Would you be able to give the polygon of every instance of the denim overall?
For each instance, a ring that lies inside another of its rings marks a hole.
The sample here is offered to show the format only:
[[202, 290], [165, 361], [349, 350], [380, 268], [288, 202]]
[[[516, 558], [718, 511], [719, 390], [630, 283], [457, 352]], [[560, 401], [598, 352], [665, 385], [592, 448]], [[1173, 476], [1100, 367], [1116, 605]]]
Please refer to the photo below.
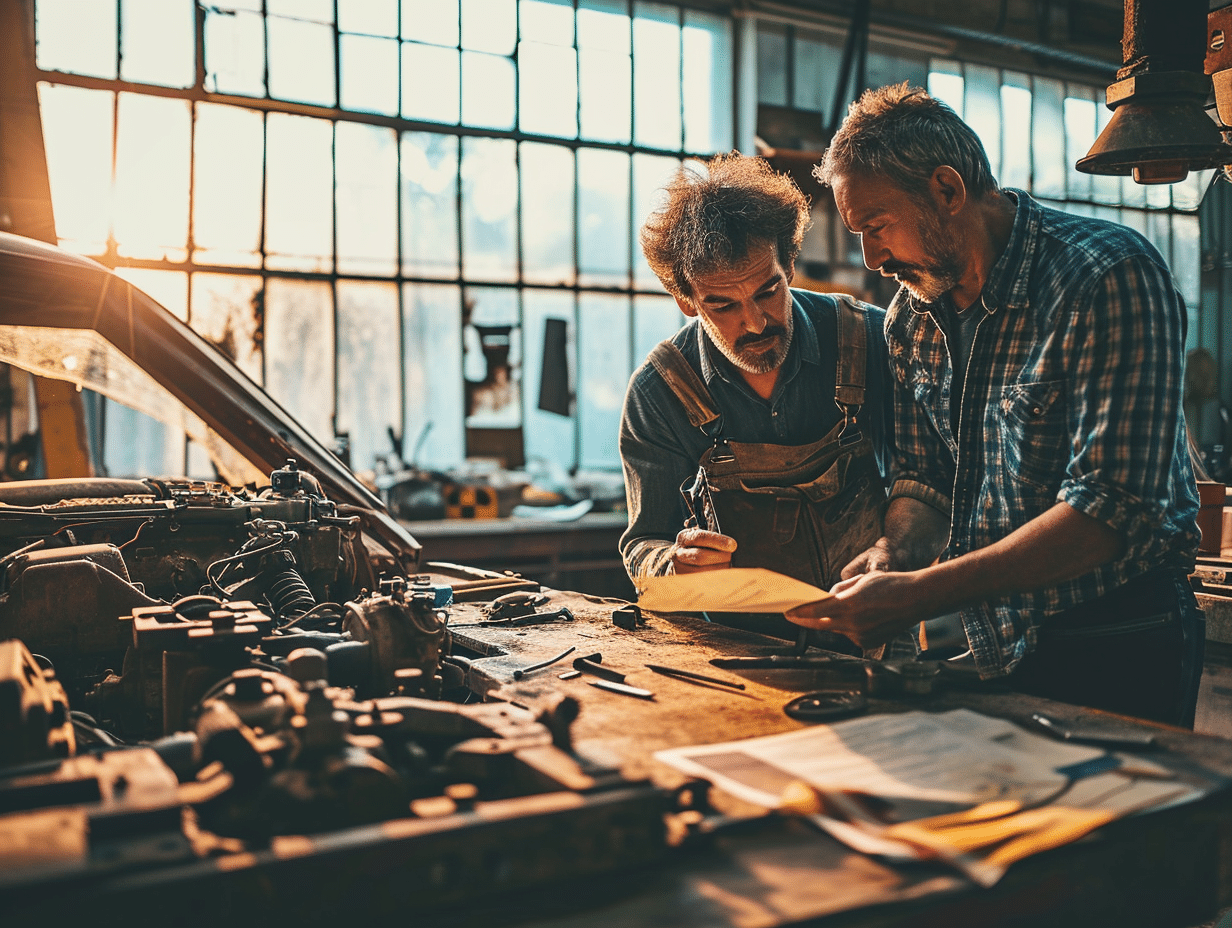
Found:
[[867, 349], [866, 321], [861, 311], [847, 300], [836, 296], [838, 347], [835, 400], [844, 417], [824, 438], [802, 445], [739, 443], [723, 438], [723, 422], [702, 379], [670, 341], [660, 343], [648, 358], [686, 408], [690, 422], [714, 441], [701, 459], [721, 533], [737, 539], [732, 567], [765, 567], [828, 590], [839, 578], [841, 568], [881, 537], [887, 498], [870, 437], [863, 431], [859, 417], [865, 394]]

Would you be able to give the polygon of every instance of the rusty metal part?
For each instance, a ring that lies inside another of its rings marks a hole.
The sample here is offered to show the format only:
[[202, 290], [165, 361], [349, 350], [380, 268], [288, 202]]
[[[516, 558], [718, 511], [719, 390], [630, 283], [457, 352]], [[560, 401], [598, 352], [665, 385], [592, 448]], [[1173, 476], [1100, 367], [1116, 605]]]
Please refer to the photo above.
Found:
[[[355, 640], [370, 644], [371, 680], [367, 690], [370, 695], [382, 695], [393, 692], [400, 687], [410, 695], [439, 696], [442, 684], [440, 668], [442, 654], [448, 643], [447, 614], [435, 608], [433, 594], [429, 592], [404, 594], [401, 590], [388, 595], [378, 595], [345, 604], [342, 629]], [[422, 674], [414, 679], [399, 672], [410, 668], [418, 669]]]
[[493, 621], [509, 618], [513, 618], [534, 613], [538, 607], [548, 602], [549, 597], [541, 593], [535, 593], [528, 591], [516, 591], [499, 596], [482, 609], [488, 619]]
[[613, 610], [612, 619], [614, 625], [626, 630], [633, 630], [637, 627], [646, 625], [641, 608], [635, 604], [630, 604]]
[[6, 761], [18, 763], [72, 756], [76, 748], [75, 736], [65, 691], [52, 670], [41, 668], [21, 640], [0, 641], [0, 745]]
[[453, 628], [473, 628], [477, 627], [496, 628], [511, 628], [550, 623], [574, 621], [575, 617], [570, 609], [563, 607], [550, 612], [533, 612], [510, 618], [487, 619], [477, 623], [460, 623], [449, 626]]

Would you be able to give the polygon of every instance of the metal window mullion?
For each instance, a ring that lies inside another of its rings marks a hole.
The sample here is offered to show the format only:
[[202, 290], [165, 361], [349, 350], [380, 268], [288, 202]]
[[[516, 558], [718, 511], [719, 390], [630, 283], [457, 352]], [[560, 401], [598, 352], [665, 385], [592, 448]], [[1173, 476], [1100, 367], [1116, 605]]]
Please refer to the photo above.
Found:
[[194, 80], [194, 90], [204, 93], [205, 88], [205, 45], [204, 36], [206, 16], [206, 10], [203, 4], [199, 2], [194, 4], [194, 48], [196, 58]]
[[[394, 282], [397, 290], [397, 330], [398, 334], [397, 357], [399, 412], [397, 430], [400, 442], [405, 450], [406, 421], [409, 402], [407, 391], [406, 335], [407, 329], [404, 272], [404, 226], [405, 218], [402, 181], [402, 133], [395, 129], [395, 199], [396, 277]], [[401, 113], [401, 38], [399, 38], [399, 113]]]
[[119, 89], [111, 93], [113, 110], [112, 117], [112, 129], [113, 133], [111, 157], [111, 192], [113, 207], [109, 222], [109, 227], [105, 252], [103, 263], [114, 269], [118, 263], [118, 242], [115, 232], [115, 224], [116, 218], [114, 206], [118, 198], [118, 139], [120, 127], [119, 122]]
[[[1005, 173], [1007, 154], [1006, 137], [1006, 114], [1004, 108], [1004, 100], [1002, 91], [1005, 85], [1005, 69], [998, 66], [996, 70], [998, 79], [996, 87], [997, 97], [997, 104], [999, 119], [999, 129], [997, 142], [999, 150], [999, 175], [1003, 177]], [[1000, 177], [996, 177], [995, 181], [1000, 185]]]
[[1035, 104], [1036, 94], [1036, 75], [1028, 74], [1027, 79], [1031, 100], [1030, 109], [1028, 117], [1028, 173], [1027, 178], [1029, 191], [1033, 197], [1036, 183], [1035, 168], [1035, 154], [1034, 147], [1036, 112]]
[[[123, 18], [121, 2], [116, 3], [116, 45], [115, 52], [116, 74], [116, 87], [112, 88], [112, 99], [113, 103], [112, 126], [113, 131], [111, 169], [112, 203], [116, 201], [118, 175], [118, 137], [119, 133], [118, 98], [120, 90], [118, 86], [122, 73]], [[109, 228], [104, 263], [114, 269], [118, 262], [118, 243], [115, 233], [115, 211], [113, 207], [109, 222]]]
[[[524, 195], [523, 178], [521, 168], [521, 155], [523, 142], [515, 141], [514, 153], [515, 157], [515, 175], [517, 179], [517, 197], [515, 203], [515, 250], [516, 278], [520, 283], [524, 282], [523, 206]], [[514, 48], [511, 56], [514, 64], [514, 100], [515, 110], [514, 127], [520, 129], [520, 57], [519, 53], [520, 41], [520, 3], [514, 0], [515, 22]], [[521, 325], [521, 301], [519, 296], [518, 324]]]
[[[630, 25], [629, 44], [630, 70], [630, 148], [627, 161], [628, 183], [628, 222], [629, 226], [627, 238], [629, 249], [627, 268], [627, 289], [631, 291], [635, 284], [634, 259], [634, 249], [636, 242], [634, 232], [635, 195], [633, 162], [634, 156], [633, 147], [636, 142], [636, 122], [637, 102], [636, 98], [637, 72], [637, 62], [635, 53], [634, 0], [626, 0], [626, 10]], [[579, 368], [581, 365], [581, 359], [579, 350]]]
[[683, 36], [685, 17], [685, 11], [683, 7], [677, 7], [677, 19], [678, 31], [677, 35], [678, 55], [678, 112], [680, 128], [678, 146], [680, 151], [684, 151], [687, 135], [687, 127], [685, 93], [685, 54]]
[[[194, 256], [196, 251], [194, 230], [195, 220], [195, 174], [196, 152], [195, 144], [196, 138], [197, 105], [190, 102], [190, 166], [188, 180], [188, 201], [186, 257]], [[191, 285], [192, 277], [190, 272], [188, 276], [188, 284], [186, 296], [186, 319], [189, 325], [193, 325], [193, 310]]]
[[262, 346], [260, 361], [261, 384], [264, 389], [268, 382], [268, 348], [266, 336], [269, 306], [267, 296], [267, 292], [270, 276], [267, 266], [267, 220], [269, 169], [268, 161], [269, 155], [269, 112], [262, 113], [262, 126], [261, 193], [259, 239], [258, 245], [262, 272], [260, 329], [257, 335]]
[[458, 136], [455, 148], [455, 211], [456, 233], [456, 279], [459, 286], [459, 324], [461, 324], [461, 311], [464, 304], [463, 295], [464, 280], [465, 226], [463, 219], [463, 181], [461, 173], [465, 135], [463, 131], [462, 116], [462, 102], [463, 92], [462, 5], [465, 0], [458, 0], [458, 42], [457, 46], [458, 98]]
[[334, 89], [335, 93], [334, 100], [336, 106], [340, 109], [342, 108], [341, 99], [341, 34], [339, 26], [338, 9], [338, 0], [333, 1], [333, 43], [335, 56], [334, 61]]
[[[331, 420], [335, 448], [339, 434], [340, 388], [341, 371], [340, 352], [340, 318], [338, 288], [339, 258], [338, 229], [339, 194], [338, 145], [338, 131], [340, 120], [333, 119], [331, 123], [331, 176], [332, 180], [331, 203], [331, 275], [329, 281], [331, 297], [331, 317], [333, 341], [331, 356], [333, 379], [331, 390], [332, 409]], [[333, 80], [335, 95], [334, 101], [337, 108], [341, 110], [340, 37], [338, 25], [338, 1], [333, 1], [333, 43], [335, 55]]]
[[795, 26], [790, 24], [785, 27], [785, 51], [783, 64], [785, 80], [785, 104], [792, 109], [796, 108], [795, 78], [796, 40], [796, 31]]
[[[575, 78], [577, 90], [575, 109], [578, 146], [571, 151], [574, 159], [572, 216], [573, 217], [572, 254], [574, 270], [573, 280], [575, 288], [572, 297], [571, 328], [574, 344], [574, 376], [568, 378], [570, 385], [572, 416], [571, 428], [572, 436], [572, 472], [576, 473], [581, 464], [581, 446], [580, 411], [578, 401], [578, 386], [576, 374], [580, 366], [580, 294], [577, 288], [580, 284], [581, 272], [581, 251], [580, 246], [582, 218], [580, 208], [580, 171], [579, 160], [582, 136], [582, 83], [581, 50], [577, 22], [578, 0], [573, 0], [574, 21], [573, 26], [573, 42], [575, 50]], [[568, 333], [566, 339], [566, 360], [568, 360]]]
[[263, 70], [264, 98], [268, 100], [273, 99], [270, 93], [270, 43], [268, 19], [268, 0], [262, 0], [261, 7], [264, 55]]
[[[338, 287], [339, 260], [338, 229], [339, 176], [337, 160], [337, 136], [339, 123], [331, 120], [331, 165], [332, 187], [331, 218], [331, 261], [330, 289], [332, 301], [331, 316], [333, 331], [333, 349], [332, 354], [333, 382], [331, 391], [333, 407], [331, 419], [335, 440], [337, 446], [339, 403], [339, 387], [341, 370], [339, 344], [340, 337]], [[335, 27], [335, 38], [338, 33]]]

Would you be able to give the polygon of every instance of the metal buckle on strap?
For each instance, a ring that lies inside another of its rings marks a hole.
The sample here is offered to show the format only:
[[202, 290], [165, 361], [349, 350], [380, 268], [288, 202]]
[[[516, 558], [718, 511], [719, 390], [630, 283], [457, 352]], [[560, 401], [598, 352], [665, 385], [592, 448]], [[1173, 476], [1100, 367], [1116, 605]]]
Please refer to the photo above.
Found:
[[713, 441], [709, 459], [711, 463], [726, 463], [735, 460], [735, 455], [731, 450], [727, 439], [722, 436], [722, 417], [718, 416], [701, 427], [702, 432]]
[[862, 408], [860, 405], [848, 405], [837, 403], [843, 414], [843, 426], [838, 437], [839, 447], [847, 447], [859, 442], [863, 439], [862, 431], [857, 420], [857, 416]]

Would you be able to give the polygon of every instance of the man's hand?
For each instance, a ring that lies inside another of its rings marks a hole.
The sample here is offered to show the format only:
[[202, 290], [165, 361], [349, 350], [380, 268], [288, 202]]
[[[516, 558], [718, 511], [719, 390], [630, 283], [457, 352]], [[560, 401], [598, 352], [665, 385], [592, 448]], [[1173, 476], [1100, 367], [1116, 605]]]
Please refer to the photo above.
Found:
[[731, 564], [732, 553], [736, 550], [737, 542], [732, 537], [696, 528], [685, 528], [678, 533], [672, 552], [672, 561], [673, 569], [676, 574], [682, 574], [729, 568]]
[[844, 635], [866, 650], [882, 645], [922, 620], [932, 617], [933, 611], [918, 594], [920, 572], [898, 573], [873, 570], [841, 581], [832, 588], [832, 597], [798, 607], [786, 613], [787, 620], [806, 628], [828, 630]]
[[[866, 649], [885, 643], [916, 623], [979, 602], [1050, 586], [1079, 576], [1122, 555], [1126, 542], [1122, 533], [1064, 503], [1059, 503], [995, 543], [951, 560], [899, 572], [870, 571], [835, 583], [832, 597], [792, 609], [786, 617], [797, 625], [839, 632]], [[911, 557], [894, 560], [910, 563]]]
[[873, 545], [855, 558], [842, 568], [840, 576], [844, 581], [869, 572], [895, 570], [899, 566], [895, 564], [889, 549], [888, 538], [882, 537]]
[[843, 581], [870, 572], [904, 571], [922, 568], [934, 560], [947, 543], [949, 529], [948, 516], [931, 507], [910, 497], [898, 497], [890, 502], [885, 519], [885, 534], [870, 547], [842, 568], [840, 575]]

